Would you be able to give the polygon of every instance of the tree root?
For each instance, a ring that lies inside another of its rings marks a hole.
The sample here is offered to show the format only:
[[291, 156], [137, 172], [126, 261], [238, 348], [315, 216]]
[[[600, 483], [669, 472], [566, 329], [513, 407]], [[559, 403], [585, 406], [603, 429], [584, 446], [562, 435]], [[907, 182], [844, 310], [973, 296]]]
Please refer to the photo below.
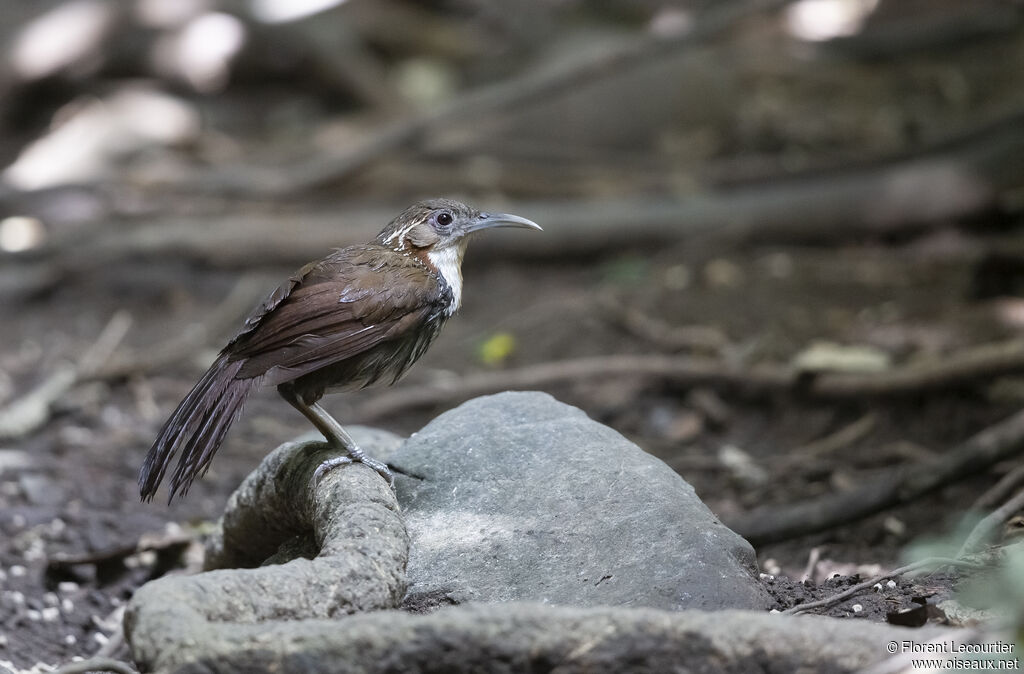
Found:
[[[324, 443], [295, 443], [285, 444], [269, 456], [232, 496], [223, 519], [223, 535], [218, 537], [206, 566], [257, 565], [281, 547], [311, 532], [319, 552], [314, 559], [295, 558], [285, 563], [245, 569], [221, 569], [190, 576], [163, 577], [142, 587], [134, 595], [125, 618], [126, 633], [134, 658], [142, 670], [165, 669], [195, 655], [265, 649], [268, 628], [254, 623], [285, 620], [281, 625], [298, 626], [297, 620], [324, 619], [356, 612], [398, 607], [405, 592], [408, 538], [393, 491], [370, 469], [357, 464], [330, 470], [315, 485], [310, 482], [319, 463], [340, 453]], [[306, 632], [304, 627], [293, 634], [300, 641]], [[240, 663], [236, 671], [251, 671]]]
[[[207, 637], [186, 647], [177, 641], [166, 640], [161, 672], [235, 672], [248, 671], [360, 673], [393, 672], [529, 672], [678, 671], [681, 662], [695, 671], [764, 671], [776, 669], [810, 671], [857, 671], [886, 657], [880, 645], [908, 634], [903, 628], [811, 616], [795, 620], [753, 611], [680, 612], [618, 607], [576, 608], [518, 603], [452, 606], [424, 616], [392, 611], [358, 615], [338, 620], [273, 621], [259, 625], [206, 624]], [[932, 627], [912, 632], [918, 639], [947, 635], [947, 630]]]

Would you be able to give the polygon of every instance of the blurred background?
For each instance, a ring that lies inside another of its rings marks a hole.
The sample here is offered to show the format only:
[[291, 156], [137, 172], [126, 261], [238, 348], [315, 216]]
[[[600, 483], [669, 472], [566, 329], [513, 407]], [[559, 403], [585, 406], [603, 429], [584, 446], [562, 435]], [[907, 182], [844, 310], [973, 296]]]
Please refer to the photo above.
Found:
[[[160, 425], [224, 344], [249, 308], [296, 268], [333, 248], [369, 240], [412, 200], [450, 196], [540, 222], [545, 233], [494, 232], [473, 242], [465, 266], [463, 310], [410, 375], [396, 387], [326, 398], [326, 406], [343, 423], [367, 423], [407, 434], [463, 399], [508, 388], [544, 389], [610, 425], [667, 462], [695, 487], [716, 514], [753, 541], [768, 572], [818, 577], [895, 562], [912, 541], [946, 532], [1001, 479], [1014, 476], [1009, 450], [979, 461], [962, 443], [1024, 407], [1024, 3], [1012, 0], [38, 0], [0, 5], [0, 617], [44, 610], [61, 581], [86, 590], [58, 622], [18, 620], [0, 657], [22, 663], [94, 652], [101, 647], [94, 616], [109, 615], [145, 579], [166, 570], [176, 548], [166, 523], [215, 520], [229, 494], [269, 449], [309, 428], [298, 414], [267, 390], [255, 396], [204, 480], [172, 507], [138, 504], [136, 472]], [[129, 558], [142, 536], [163, 531], [172, 543]]]

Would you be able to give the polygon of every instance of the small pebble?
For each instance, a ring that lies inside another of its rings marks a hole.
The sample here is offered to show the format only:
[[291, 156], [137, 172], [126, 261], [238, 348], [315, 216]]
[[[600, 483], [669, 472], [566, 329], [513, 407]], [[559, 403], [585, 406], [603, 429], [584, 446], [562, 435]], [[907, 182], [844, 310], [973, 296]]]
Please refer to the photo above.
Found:
[[853, 611], [853, 612], [857, 613], [863, 611], [863, 606], [859, 604], [855, 604], [851, 607]]
[[9, 569], [10, 576], [14, 578], [21, 577], [25, 576], [26, 572], [26, 567], [19, 565], [12, 565]]
[[51, 592], [46, 592], [43, 597], [44, 603], [48, 606], [57, 606], [59, 603], [59, 599], [55, 593]]
[[666, 287], [672, 290], [684, 290], [691, 285], [692, 274], [689, 268], [683, 264], [677, 264], [665, 269], [663, 276], [663, 281]]
[[770, 614], [779, 614], [782, 612], [777, 609], [771, 609], [770, 612]]
[[58, 592], [64, 594], [68, 594], [76, 592], [79, 588], [79, 584], [71, 581], [63, 581], [58, 584], [57, 588]]
[[23, 605], [25, 602], [25, 596], [22, 592], [18, 591], [9, 591], [4, 594], [5, 598], [9, 599], [12, 604], [17, 605]]
[[897, 583], [893, 580], [889, 580], [886, 584], [886, 588], [893, 589], [897, 587]]
[[5, 648], [8, 644], [8, 637], [4, 634], [0, 634], [0, 648]]
[[45, 608], [40, 612], [42, 620], [46, 622], [52, 622], [57, 620], [60, 616], [60, 610], [56, 607], [49, 607]]
[[703, 275], [705, 283], [711, 287], [724, 288], [733, 288], [742, 285], [745, 279], [744, 271], [736, 263], [726, 259], [718, 258], [710, 261], [706, 264], [703, 270]]
[[72, 634], [67, 634], [63, 639], [64, 644], [69, 645], [75, 645], [77, 642], [77, 637]]
[[759, 577], [760, 577], [761, 580], [772, 580], [776, 577], [775, 576], [767, 573], [760, 573]]
[[38, 561], [46, 558], [44, 543], [41, 538], [33, 540], [23, 552], [23, 558], [27, 561]]
[[72, 613], [74, 610], [74, 604], [69, 598], [65, 598], [61, 600], [60, 606], [61, 610], [65, 613]]
[[882, 586], [881, 583], [876, 583], [873, 587], [873, 591], [878, 592], [882, 590]]
[[33, 609], [28, 609], [25, 614], [28, 619], [32, 621], [41, 621], [42, 615], [40, 611]]
[[155, 551], [147, 550], [125, 558], [124, 563], [127, 568], [136, 568], [152, 566], [156, 561], [157, 557]]

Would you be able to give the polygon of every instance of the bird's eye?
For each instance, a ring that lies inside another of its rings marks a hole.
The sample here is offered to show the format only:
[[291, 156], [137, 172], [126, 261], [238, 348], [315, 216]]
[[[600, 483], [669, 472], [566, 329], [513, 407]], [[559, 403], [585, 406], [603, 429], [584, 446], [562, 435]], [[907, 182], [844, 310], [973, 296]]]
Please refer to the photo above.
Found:
[[453, 222], [453, 215], [447, 211], [443, 211], [436, 216], [436, 221], [440, 226], [445, 227], [449, 225]]

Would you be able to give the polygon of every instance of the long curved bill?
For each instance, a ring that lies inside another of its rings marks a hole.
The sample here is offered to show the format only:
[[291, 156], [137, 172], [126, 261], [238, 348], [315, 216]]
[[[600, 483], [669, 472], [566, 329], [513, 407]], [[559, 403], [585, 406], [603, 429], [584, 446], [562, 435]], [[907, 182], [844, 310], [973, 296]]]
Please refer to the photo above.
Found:
[[515, 215], [502, 213], [481, 213], [476, 219], [465, 226], [463, 231], [467, 234], [479, 230], [496, 227], [513, 227], [526, 228], [543, 231], [541, 227], [533, 221]]

